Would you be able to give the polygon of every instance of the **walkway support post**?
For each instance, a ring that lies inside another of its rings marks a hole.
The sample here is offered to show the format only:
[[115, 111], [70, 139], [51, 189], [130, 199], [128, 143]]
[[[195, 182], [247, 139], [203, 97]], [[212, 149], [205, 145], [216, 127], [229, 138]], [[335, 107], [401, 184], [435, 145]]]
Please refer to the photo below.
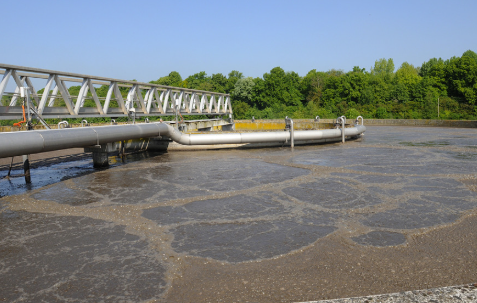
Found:
[[[21, 87], [20, 90], [20, 94], [22, 98], [25, 98], [27, 107], [28, 118], [26, 123], [27, 131], [28, 131], [32, 129], [31, 122], [30, 103], [29, 92], [29, 87]], [[30, 168], [29, 155], [22, 155], [23, 161], [24, 177], [27, 184], [31, 183], [31, 177]]]
[[27, 183], [31, 183], [30, 165], [29, 160], [29, 155], [23, 155], [23, 164], [24, 174], [25, 182]]
[[121, 141], [119, 142], [106, 143], [102, 144], [84, 148], [85, 152], [92, 152], [93, 162], [93, 167], [98, 168], [109, 167], [109, 154], [118, 151], [121, 155], [121, 151], [124, 147], [124, 143]]

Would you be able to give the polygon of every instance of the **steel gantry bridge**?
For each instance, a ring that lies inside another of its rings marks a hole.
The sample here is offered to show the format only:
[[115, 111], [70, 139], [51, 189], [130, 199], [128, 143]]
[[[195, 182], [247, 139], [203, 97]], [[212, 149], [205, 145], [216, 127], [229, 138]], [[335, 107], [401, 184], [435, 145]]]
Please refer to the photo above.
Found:
[[[30, 183], [29, 154], [79, 147], [93, 153], [93, 165], [97, 167], [108, 166], [108, 154], [117, 150], [124, 150], [124, 141], [134, 139], [147, 140], [146, 150], [157, 141], [174, 142], [180, 145], [194, 145], [198, 146], [242, 144], [277, 144], [282, 147], [288, 142], [293, 149], [295, 141], [301, 144], [332, 142], [340, 140], [344, 143], [346, 137], [358, 137], [366, 130], [361, 117], [361, 124], [357, 118], [353, 126], [347, 124], [344, 116], [338, 118], [335, 129], [295, 131], [293, 120], [286, 117], [286, 131], [241, 133], [236, 132], [187, 134], [181, 132], [177, 120], [173, 128], [169, 123], [135, 123], [123, 125], [93, 126], [68, 129], [60, 128], [61, 121], [56, 129], [51, 129], [43, 120], [49, 118], [123, 117], [128, 116], [157, 116], [186, 115], [228, 116], [232, 124], [232, 109], [229, 95], [225, 94], [138, 82], [9, 65], [0, 64], [0, 73], [3, 77], [0, 83], [0, 120], [25, 119], [17, 125], [27, 121], [25, 114], [25, 104], [28, 112], [28, 124], [33, 115], [45, 125], [46, 130], [34, 130], [28, 126], [26, 131], [0, 132], [0, 158], [19, 156], [23, 156], [25, 182]], [[47, 84], [43, 87], [43, 94], [35, 90], [32, 79], [45, 79]], [[67, 83], [81, 83], [78, 95], [73, 97], [68, 90]], [[14, 81], [16, 86], [14, 92], [5, 92], [10, 78]], [[106, 97], [99, 98], [96, 86], [101, 86], [103, 96], [107, 87]]]
[[[0, 63], [0, 73], [3, 77], [0, 83], [0, 120], [10, 120], [21, 119], [23, 113], [20, 95], [21, 88], [26, 87], [32, 104], [29, 104], [36, 115], [43, 119], [51, 118], [124, 117], [129, 115], [133, 112], [137, 117], [146, 116], [197, 115], [217, 116], [232, 115], [231, 97], [227, 94], [147, 83], [101, 77], [5, 64]], [[47, 81], [43, 88], [43, 93], [39, 93], [35, 88], [32, 79], [42, 79]], [[77, 96], [71, 95], [67, 86], [72, 84], [81, 83], [80, 89]], [[97, 86], [108, 86], [106, 97], [100, 97], [97, 93]], [[10, 79], [13, 80], [16, 87], [13, 92], [5, 92]], [[127, 95], [123, 96], [121, 91], [127, 91]], [[90, 99], [94, 102], [84, 102]]]

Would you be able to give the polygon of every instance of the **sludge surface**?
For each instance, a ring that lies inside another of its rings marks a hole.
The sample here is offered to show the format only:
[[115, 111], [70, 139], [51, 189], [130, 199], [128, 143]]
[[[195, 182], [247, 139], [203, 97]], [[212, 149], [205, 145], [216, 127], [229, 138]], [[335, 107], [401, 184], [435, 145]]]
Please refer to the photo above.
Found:
[[215, 199], [193, 202], [177, 207], [165, 206], [145, 210], [143, 216], [155, 221], [161, 225], [175, 224], [169, 231], [175, 235], [171, 246], [175, 251], [192, 255], [210, 258], [222, 261], [237, 262], [247, 261], [274, 257], [306, 246], [335, 230], [334, 223], [337, 215], [322, 212], [311, 209], [298, 209], [288, 200], [268, 192], [257, 192], [254, 196], [248, 195], [239, 195], [223, 199]]
[[[34, 298], [92, 301], [129, 301], [152, 300], [171, 302], [245, 301], [280, 302], [312, 300], [377, 291], [372, 282], [387, 275], [375, 265], [386, 261], [379, 268], [393, 267], [393, 259], [415, 264], [401, 264], [402, 272], [394, 268], [393, 278], [379, 288], [381, 292], [422, 288], [419, 279], [410, 282], [405, 278], [425, 271], [433, 262], [415, 253], [400, 256], [421, 243], [421, 235], [442, 227], [441, 241], [455, 241], [446, 237], [445, 226], [458, 223], [463, 216], [477, 209], [476, 195], [475, 130], [467, 129], [369, 127], [363, 139], [342, 144], [295, 147], [293, 152], [288, 148], [186, 152], [174, 152], [79, 176], [22, 194], [6, 196], [0, 200], [2, 206], [0, 244], [19, 252], [17, 256], [50, 269], [49, 284], [31, 283], [40, 279], [40, 270], [34, 270], [25, 283], [21, 278], [26, 262], [11, 262], [9, 254], [0, 256], [0, 270], [13, 278], [9, 290], [0, 290], [0, 299], [16, 292], [18, 301]], [[442, 255], [453, 254], [461, 265], [449, 270], [460, 273], [455, 277], [447, 273], [449, 284], [469, 283], [464, 279], [474, 279], [467, 253], [441, 247]], [[336, 282], [349, 276], [351, 271], [359, 279], [344, 286]], [[38, 217], [38, 228], [21, 228], [30, 224], [29, 216]], [[50, 286], [72, 280], [67, 291]], [[53, 266], [54, 258], [52, 247], [62, 247], [56, 254], [62, 262]], [[74, 285], [76, 277], [88, 277], [82, 288]], [[43, 245], [29, 240], [50, 235]], [[21, 247], [37, 246], [35, 253]], [[79, 247], [91, 248], [86, 255]], [[434, 283], [443, 283], [436, 274]], [[100, 271], [110, 271], [109, 279]]]
[[19, 211], [0, 220], [1, 253], [0, 262], [2, 281], [1, 299], [10, 302], [17, 300], [26, 302], [84, 300], [93, 302], [102, 297], [113, 303], [125, 299], [139, 301], [157, 297], [165, 290], [166, 284], [164, 280], [165, 269], [161, 264], [156, 253], [148, 247], [148, 243], [137, 236], [125, 233], [124, 227], [100, 220], [83, 217], [68, 217]]

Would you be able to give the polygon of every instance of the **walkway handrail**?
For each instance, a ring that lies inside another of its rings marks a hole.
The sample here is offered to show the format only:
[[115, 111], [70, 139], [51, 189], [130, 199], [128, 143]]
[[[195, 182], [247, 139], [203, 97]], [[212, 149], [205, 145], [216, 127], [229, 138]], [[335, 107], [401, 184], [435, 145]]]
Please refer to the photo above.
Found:
[[[219, 93], [214, 92], [125, 80], [72, 73], [4, 64], [0, 63], [0, 74], [4, 74], [0, 82], [0, 101], [5, 94], [11, 97], [7, 106], [0, 105], [0, 119], [5, 120], [21, 119], [21, 109], [18, 105], [21, 87], [28, 87], [36, 110], [43, 119], [48, 118], [118, 117], [126, 117], [131, 108], [136, 108], [137, 116], [170, 116], [175, 114], [174, 107], [179, 106], [181, 115], [223, 115], [232, 114], [232, 106], [229, 94]], [[38, 94], [32, 83], [33, 78], [47, 79], [43, 94]], [[67, 82], [82, 83], [78, 96], [71, 96], [68, 90]], [[98, 97], [95, 85], [104, 85], [108, 86], [106, 97]], [[6, 93], [6, 88], [10, 78], [14, 80], [16, 87], [14, 92]], [[84, 107], [87, 99], [94, 101], [94, 107]], [[123, 96], [120, 88], [128, 88], [127, 96]], [[110, 107], [112, 101], [116, 102], [119, 107]], [[61, 98], [61, 102], [54, 101]], [[60, 102], [65, 106], [59, 106]]]

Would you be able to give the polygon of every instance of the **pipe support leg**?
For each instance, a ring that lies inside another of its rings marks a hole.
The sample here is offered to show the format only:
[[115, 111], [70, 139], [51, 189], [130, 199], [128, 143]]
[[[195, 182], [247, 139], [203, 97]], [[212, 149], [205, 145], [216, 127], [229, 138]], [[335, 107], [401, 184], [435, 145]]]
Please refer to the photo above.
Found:
[[25, 182], [27, 183], [31, 183], [30, 165], [29, 160], [29, 155], [23, 155], [23, 164], [24, 172]]

